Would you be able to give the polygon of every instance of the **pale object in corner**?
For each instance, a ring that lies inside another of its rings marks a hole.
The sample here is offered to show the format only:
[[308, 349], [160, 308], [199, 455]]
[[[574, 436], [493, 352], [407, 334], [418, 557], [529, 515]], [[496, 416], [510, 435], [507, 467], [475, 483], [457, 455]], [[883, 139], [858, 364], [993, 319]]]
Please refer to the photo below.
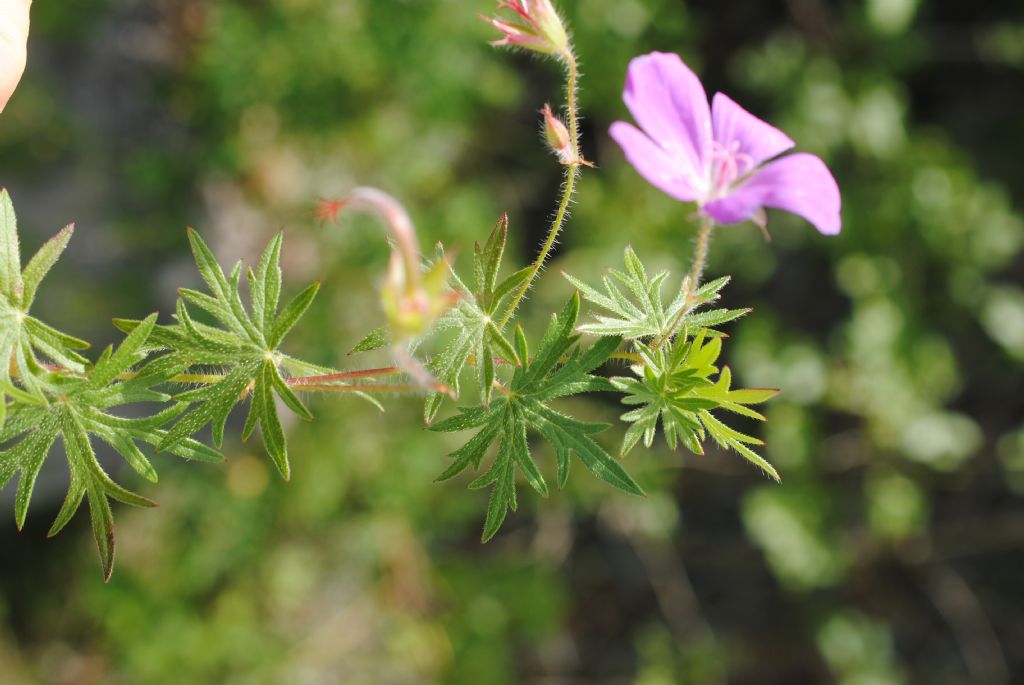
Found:
[[29, 27], [29, 11], [32, 0], [0, 0], [0, 112], [4, 109], [22, 76], [26, 61], [26, 49]]

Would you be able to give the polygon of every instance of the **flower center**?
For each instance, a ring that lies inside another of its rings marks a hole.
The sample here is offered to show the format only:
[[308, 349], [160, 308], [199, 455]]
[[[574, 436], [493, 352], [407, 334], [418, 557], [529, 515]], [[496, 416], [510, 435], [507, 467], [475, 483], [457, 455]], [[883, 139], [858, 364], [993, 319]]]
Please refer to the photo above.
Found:
[[751, 172], [755, 165], [753, 159], [747, 154], [740, 151], [741, 143], [735, 140], [724, 146], [716, 141], [712, 143], [711, 158], [709, 173], [710, 199], [720, 199], [729, 193], [737, 182]]

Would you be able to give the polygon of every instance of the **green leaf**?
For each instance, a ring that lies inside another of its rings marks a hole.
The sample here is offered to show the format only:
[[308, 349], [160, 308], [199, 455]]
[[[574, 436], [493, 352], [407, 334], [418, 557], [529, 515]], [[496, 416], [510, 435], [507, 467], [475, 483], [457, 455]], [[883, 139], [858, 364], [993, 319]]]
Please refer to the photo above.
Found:
[[175, 399], [197, 405], [197, 406], [175, 423], [158, 446], [159, 451], [167, 450], [189, 437], [209, 423], [213, 423], [213, 432], [214, 444], [219, 447], [222, 443], [224, 426], [228, 416], [236, 404], [241, 401], [246, 390], [255, 381], [255, 375], [262, 364], [250, 361], [235, 368], [218, 382], [180, 394]]
[[74, 229], [74, 225], [68, 225], [55, 236], [46, 242], [30, 260], [22, 273], [23, 281], [22, 308], [26, 311], [30, 308], [34, 300], [38, 287], [43, 279], [59, 259], [66, 248], [72, 236]]
[[272, 390], [276, 371], [273, 365], [268, 362], [263, 365], [260, 377], [255, 387], [253, 401], [256, 406], [265, 447], [286, 482], [290, 478], [290, 467], [288, 459], [285, 435], [279, 420]]
[[315, 298], [320, 286], [319, 282], [314, 282], [295, 297], [282, 311], [273, 326], [267, 342], [271, 347], [276, 348], [287, 334], [307, 310]]
[[710, 434], [721, 447], [734, 449], [750, 462], [761, 469], [778, 483], [781, 479], [776, 469], [770, 463], [747, 447], [745, 443], [760, 445], [761, 441], [733, 430], [713, 417], [707, 410], [701, 410], [700, 414], [702, 421]]
[[72, 373], [84, 373], [88, 361], [75, 351], [89, 347], [87, 343], [57, 330], [30, 315], [29, 310], [42, 279], [59, 257], [71, 236], [71, 227], [66, 228], [41, 248], [22, 273], [15, 213], [7, 190], [0, 190], [0, 406], [0, 427], [6, 418], [8, 396], [19, 402], [46, 404], [49, 378], [52, 374], [42, 360], [47, 360]]
[[[263, 252], [257, 268], [255, 281], [250, 280], [250, 286], [253, 290], [254, 316], [257, 325], [267, 336], [273, 325], [273, 316], [277, 311], [282, 284], [282, 274], [280, 266], [280, 257], [284, 234], [279, 232], [271, 241]], [[255, 302], [257, 299], [261, 302], [260, 311], [256, 312]]]
[[516, 352], [523, 365], [515, 369], [508, 387], [495, 394], [492, 403], [463, 409], [456, 415], [432, 425], [431, 430], [445, 432], [479, 429], [463, 446], [451, 454], [454, 461], [437, 479], [446, 480], [470, 468], [478, 469], [491, 446], [497, 442], [497, 453], [490, 467], [469, 486], [473, 488], [492, 486], [483, 533], [484, 542], [494, 536], [510, 509], [516, 509], [515, 473], [520, 472], [533, 489], [545, 497], [548, 493], [548, 486], [530, 451], [527, 435], [529, 428], [539, 432], [555, 450], [559, 488], [564, 485], [568, 476], [571, 455], [575, 454], [595, 476], [627, 492], [640, 495], [643, 491], [615, 459], [591, 437], [608, 426], [580, 422], [549, 407], [550, 400], [593, 390], [611, 390], [612, 386], [604, 379], [590, 375], [592, 371], [604, 364], [620, 343], [620, 338], [601, 339], [586, 351], [580, 351], [575, 330], [579, 308], [579, 296], [574, 294], [559, 314], [553, 317], [534, 358], [530, 361], [526, 341], [521, 328], [516, 329]]
[[695, 312], [699, 308], [714, 302], [719, 298], [719, 291], [729, 281], [728, 277], [721, 278], [700, 288], [690, 296], [682, 289], [670, 304], [664, 304], [661, 293], [662, 286], [669, 274], [665, 270], [650, 278], [641, 261], [631, 247], [627, 247], [624, 254], [625, 272], [611, 268], [602, 279], [603, 293], [568, 274], [562, 275], [576, 287], [587, 301], [609, 313], [596, 315], [594, 321], [579, 326], [580, 332], [606, 336], [618, 335], [630, 340], [666, 337], [683, 326], [694, 328], [719, 325], [743, 316], [750, 310], [730, 310], [722, 309], [705, 312]]
[[[521, 364], [521, 359], [496, 322], [503, 321], [508, 299], [515, 287], [530, 275], [528, 269], [513, 275], [496, 285], [507, 238], [508, 219], [504, 215], [493, 228], [485, 246], [474, 246], [474, 289], [467, 286], [449, 266], [449, 283], [460, 296], [459, 302], [440, 317], [434, 326], [432, 333], [454, 330], [454, 335], [443, 349], [430, 360], [427, 366], [431, 373], [458, 396], [461, 391], [461, 375], [468, 363], [475, 362], [477, 382], [482, 404], [489, 404], [493, 393], [496, 360], [504, 360], [515, 365]], [[424, 420], [429, 426], [447, 397], [442, 393], [434, 393], [427, 397], [424, 409]], [[438, 259], [444, 260], [444, 252], [439, 252]]]
[[487, 542], [498, 532], [506, 517], [509, 509], [517, 510], [517, 499], [515, 485], [515, 464], [510, 453], [512, 448], [504, 441], [496, 459], [489, 472], [491, 476], [490, 482], [495, 482], [488, 504], [483, 532], [481, 538], [481, 542]]
[[149, 335], [155, 326], [157, 314], [155, 313], [145, 319], [122, 343], [115, 352], [101, 360], [92, 370], [89, 376], [89, 385], [96, 389], [101, 389], [107, 386], [139, 360], [140, 353]]
[[643, 439], [644, 446], [651, 447], [659, 421], [667, 443], [672, 450], [681, 442], [694, 453], [703, 454], [701, 443], [708, 433], [722, 447], [733, 449], [777, 480], [779, 475], [769, 463], [750, 449], [747, 444], [762, 444], [759, 440], [730, 429], [710, 412], [721, 409], [764, 421], [764, 416], [747, 406], [766, 401], [778, 393], [774, 389], [731, 390], [732, 376], [728, 367], [723, 367], [716, 382], [710, 379], [718, 370], [714, 365], [721, 353], [722, 341], [720, 337], [708, 338], [708, 329], [700, 329], [694, 338], [689, 339], [684, 331], [668, 346], [656, 350], [637, 342], [635, 347], [644, 363], [636, 378], [618, 377], [609, 380], [613, 387], [625, 394], [622, 403], [636, 408], [621, 415], [622, 420], [630, 425], [624, 436], [621, 452], [624, 456]]
[[197, 232], [190, 227], [187, 231], [187, 236], [200, 274], [216, 300], [226, 303], [229, 299], [230, 289], [224, 273], [212, 252]]
[[289, 409], [307, 421], [312, 421], [314, 417], [311, 412], [307, 409], [289, 385], [281, 375], [279, 370], [272, 364], [269, 364], [272, 371], [271, 379], [275, 391]]
[[0, 295], [5, 296], [12, 303], [21, 303], [23, 289], [16, 215], [11, 199], [6, 188], [0, 188]]
[[348, 354], [373, 351], [384, 347], [390, 344], [390, 333], [386, 327], [380, 327], [374, 330], [359, 342]]
[[[192, 458], [218, 458], [217, 452], [201, 452], [201, 446], [189, 438], [209, 424], [215, 445], [221, 446], [229, 414], [245, 399], [253, 400], [243, 432], [244, 439], [259, 425], [268, 454], [284, 477], [289, 477], [286, 445], [274, 398], [279, 396], [287, 407], [309, 421], [313, 417], [283, 377], [281, 368], [313, 374], [334, 374], [334, 370], [290, 357], [278, 349], [284, 338], [307, 311], [320, 286], [315, 282], [303, 290], [279, 312], [282, 278], [279, 264], [283, 238], [279, 233], [267, 245], [255, 269], [244, 269], [240, 262], [226, 275], [199, 234], [190, 229], [188, 235], [198, 269], [210, 293], [181, 288], [175, 325], [153, 327], [148, 336], [147, 349], [167, 352], [162, 358], [175, 374], [202, 379], [205, 385], [179, 393], [175, 399], [189, 408], [175, 415], [175, 423], [156, 437], [157, 448]], [[202, 309], [219, 324], [213, 327], [192, 318], [189, 305]], [[246, 310], [240, 294], [243, 271], [248, 279], [250, 311]], [[135, 334], [141, 326], [136, 322], [117, 320], [118, 327]], [[220, 374], [210, 374], [210, 366], [220, 369]]]
[[25, 439], [15, 445], [10, 449], [0, 454], [0, 488], [8, 481], [15, 471], [21, 472], [15, 500], [15, 510], [16, 524], [19, 530], [23, 529], [29, 504], [36, 479], [50, 449], [58, 436], [56, 421], [50, 420], [35, 430]]
[[493, 294], [507, 239], [508, 225], [508, 214], [503, 214], [492, 230], [484, 247], [476, 245], [474, 259], [477, 283], [485, 297], [484, 306], [490, 305], [489, 301]]
[[[38, 473], [54, 443], [61, 438], [71, 478], [67, 495], [50, 533], [55, 534], [66, 525], [84, 499], [88, 498], [91, 521], [105, 576], [109, 578], [114, 558], [113, 521], [109, 499], [139, 506], [154, 506], [151, 501], [116, 484], [106, 473], [97, 460], [91, 442], [95, 438], [110, 444], [137, 473], [153, 482], [158, 477], [137, 443], [153, 444], [164, 437], [160, 426], [176, 417], [185, 408], [173, 407], [153, 415], [136, 418], [120, 417], [111, 412], [117, 407], [140, 400], [165, 401], [169, 398], [151, 387], [166, 381], [168, 369], [157, 360], [144, 365], [135, 372], [128, 372], [142, 357], [147, 335], [154, 329], [156, 315], [139, 324], [120, 346], [108, 349], [89, 373], [42, 376], [38, 382], [50, 401], [33, 405], [17, 404], [10, 410], [5, 426], [0, 431], [0, 444], [7, 446], [0, 453], [0, 486], [20, 472], [15, 501], [15, 516], [19, 528], [24, 524]], [[183, 456], [210, 459], [209, 448], [188, 441], [181, 452]]]

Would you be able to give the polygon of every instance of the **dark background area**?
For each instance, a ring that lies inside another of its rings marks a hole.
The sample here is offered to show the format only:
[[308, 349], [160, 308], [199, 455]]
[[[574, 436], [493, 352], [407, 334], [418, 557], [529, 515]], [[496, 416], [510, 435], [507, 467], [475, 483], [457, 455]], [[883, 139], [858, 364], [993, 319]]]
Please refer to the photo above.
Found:
[[[599, 167], [584, 174], [572, 221], [525, 314], [534, 333], [571, 292], [560, 269], [594, 283], [630, 242], [649, 265], [685, 272], [695, 231], [691, 210], [645, 185], [605, 134], [611, 121], [628, 117], [620, 98], [628, 59], [654, 49], [679, 52], [712, 92], [722, 90], [830, 164], [843, 192], [843, 234], [827, 239], [793, 216], [769, 213], [770, 244], [749, 224], [718, 231], [708, 275], [732, 274], [724, 304], [755, 311], [730, 328], [724, 358], [744, 386], [782, 388], [757, 430], [784, 483], [771, 484], [732, 454], [671, 452], [662, 443], [630, 453], [626, 465], [649, 492], [647, 499], [627, 498], [577, 470], [567, 489], [543, 501], [522, 490], [520, 508], [491, 544], [478, 544], [486, 497], [458, 482], [434, 484], [458, 438], [423, 432], [416, 397], [387, 398], [387, 414], [349, 398], [315, 398], [316, 423], [289, 426], [294, 480], [281, 484], [257, 444], [228, 437], [225, 465], [182, 464], [157, 455], [158, 486], [118, 476], [162, 505], [155, 511], [116, 510], [119, 560], [112, 581], [103, 584], [84, 514], [53, 540], [44, 539], [68, 480], [59, 450], [44, 469], [25, 531], [0, 526], [0, 683], [436, 683], [842, 685], [1008, 685], [1024, 680], [1024, 422], [1024, 174], [1024, 15], [1018, 2], [930, 2], [926, 0], [671, 2], [667, 0], [563, 1], [583, 68], [584, 151]], [[375, 294], [387, 248], [370, 220], [321, 225], [312, 217], [316, 201], [360, 184], [379, 185], [407, 203], [426, 247], [439, 239], [464, 255], [506, 209], [519, 263], [532, 258], [557, 197], [560, 171], [539, 140], [537, 109], [562, 97], [555, 65], [488, 47], [490, 2], [455, 0], [82, 0], [72, 3], [36, 1], [26, 78], [0, 121], [0, 182], [14, 197], [26, 255], [68, 222], [77, 222], [74, 242], [37, 299], [36, 314], [100, 348], [120, 338], [109, 319], [172, 311], [176, 287], [197, 285], [183, 228], [195, 225], [223, 261], [252, 257], [283, 226], [286, 291], [319, 277], [325, 288], [291, 348], [321, 363], [356, 368], [387, 360], [345, 356], [382, 319]], [[611, 398], [575, 401], [571, 410], [589, 419], [613, 421], [623, 409]], [[621, 439], [621, 424], [600, 438], [612, 450]], [[552, 456], [537, 442], [544, 469]]]

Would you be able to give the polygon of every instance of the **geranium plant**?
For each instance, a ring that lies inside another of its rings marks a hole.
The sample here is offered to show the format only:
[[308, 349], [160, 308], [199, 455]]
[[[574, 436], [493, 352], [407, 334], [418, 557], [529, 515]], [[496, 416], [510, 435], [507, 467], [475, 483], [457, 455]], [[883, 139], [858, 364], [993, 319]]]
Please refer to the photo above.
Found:
[[[116, 484], [97, 459], [93, 445], [106, 442], [144, 479], [158, 479], [146, 451], [168, 452], [184, 458], [218, 462], [228, 418], [237, 408], [246, 414], [243, 440], [258, 428], [267, 453], [285, 480], [292, 470], [279, 405], [307, 420], [313, 417], [300, 395], [315, 393], [353, 395], [377, 402], [378, 393], [424, 395], [424, 422], [435, 432], [467, 432], [466, 441], [439, 470], [442, 481], [469, 470], [479, 473], [469, 487], [491, 489], [482, 538], [491, 539], [516, 504], [519, 477], [542, 496], [551, 491], [528, 435], [537, 433], [552, 448], [556, 486], [565, 486], [575, 459], [596, 477], [631, 495], [643, 494], [620, 460], [641, 441], [649, 447], [660, 430], [668, 444], [701, 454], [708, 438], [778, 479], [778, 472], [755, 450], [760, 440], [728, 426], [728, 413], [764, 420], [753, 407], [773, 397], [775, 389], [733, 389], [731, 371], [720, 363], [724, 338], [719, 328], [748, 312], [714, 307], [729, 277], [702, 282], [714, 226], [752, 221], [765, 228], [765, 207], [796, 212], [828, 235], [840, 231], [838, 187], [820, 158], [801, 153], [778, 157], [794, 145], [786, 135], [717, 93], [710, 106], [700, 81], [677, 55], [654, 53], [636, 58], [630, 66], [623, 99], [640, 128], [618, 121], [610, 131], [635, 169], [651, 183], [681, 202], [695, 202], [701, 225], [689, 273], [666, 294], [668, 273], [651, 274], [627, 245], [622, 269], [611, 269], [598, 286], [565, 274], [575, 290], [542, 331], [525, 331], [520, 312], [568, 221], [580, 172], [591, 165], [581, 154], [577, 103], [578, 63], [565, 25], [550, 0], [507, 0], [489, 21], [502, 35], [494, 44], [526, 50], [558, 62], [565, 71], [565, 105], [559, 115], [547, 104], [541, 110], [545, 138], [565, 174], [560, 199], [536, 258], [526, 265], [505, 266], [509, 221], [505, 214], [473, 250], [471, 273], [460, 274], [441, 248], [425, 259], [408, 211], [390, 195], [373, 188], [356, 188], [339, 198], [320, 201], [319, 218], [338, 221], [354, 209], [374, 213], [388, 231], [393, 251], [379, 297], [389, 325], [368, 333], [355, 352], [388, 348], [395, 364], [384, 368], [334, 369], [302, 360], [281, 347], [317, 295], [318, 283], [294, 293], [283, 293], [280, 234], [271, 241], [256, 264], [223, 267], [196, 231], [187, 235], [205, 290], [181, 289], [173, 316], [114, 321], [127, 336], [120, 344], [90, 358], [87, 343], [59, 331], [30, 313], [36, 291], [73, 236], [66, 227], [22, 265], [14, 207], [6, 190], [0, 197], [0, 487], [17, 477], [15, 520], [22, 527], [39, 469], [51, 453], [64, 452], [71, 475], [70, 489], [50, 533], [59, 532], [86, 499], [105, 577], [113, 571], [114, 547], [111, 500], [147, 507], [153, 502]], [[589, 393], [617, 393], [627, 408], [620, 448], [602, 434], [608, 427], [568, 415], [562, 398]], [[0, 107], [7, 101], [21, 72], [28, 2], [2, 0], [19, 23], [7, 23], [0, 47], [20, 54], [0, 77]], [[598, 372], [610, 359], [624, 361], [629, 375], [609, 377]], [[125, 404], [150, 408], [141, 418], [121, 412]], [[209, 425], [213, 447], [193, 437]], [[447, 341], [436, 354], [426, 354], [435, 340]], [[594, 312], [580, 320], [584, 301]]]

